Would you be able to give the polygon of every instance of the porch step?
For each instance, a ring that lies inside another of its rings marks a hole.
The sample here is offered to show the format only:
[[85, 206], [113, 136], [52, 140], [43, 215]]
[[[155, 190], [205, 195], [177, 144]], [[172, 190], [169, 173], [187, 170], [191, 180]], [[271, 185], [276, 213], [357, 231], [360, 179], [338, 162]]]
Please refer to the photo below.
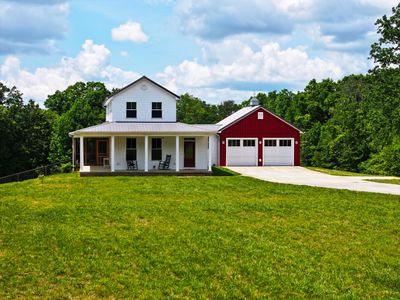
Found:
[[211, 176], [213, 172], [207, 171], [192, 170], [178, 171], [180, 172], [172, 171], [163, 171], [159, 170], [157, 171], [151, 171], [147, 172], [141, 171], [126, 171], [104, 172], [80, 172], [80, 176], [83, 177], [87, 177], [108, 176]]

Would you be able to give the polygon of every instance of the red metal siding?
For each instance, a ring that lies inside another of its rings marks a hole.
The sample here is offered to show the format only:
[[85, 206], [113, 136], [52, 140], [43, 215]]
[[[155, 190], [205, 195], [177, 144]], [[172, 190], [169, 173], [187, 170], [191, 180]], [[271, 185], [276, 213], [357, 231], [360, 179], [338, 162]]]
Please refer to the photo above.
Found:
[[[294, 165], [299, 166], [300, 164], [300, 132], [264, 109], [260, 108], [244, 118], [238, 121], [225, 129], [220, 133], [219, 148], [219, 161], [221, 166], [226, 166], [226, 138], [258, 138], [258, 165], [263, 166], [263, 146], [262, 142], [263, 138], [294, 138], [295, 142], [294, 147]], [[260, 120], [258, 118], [258, 112], [264, 112], [264, 118]]]

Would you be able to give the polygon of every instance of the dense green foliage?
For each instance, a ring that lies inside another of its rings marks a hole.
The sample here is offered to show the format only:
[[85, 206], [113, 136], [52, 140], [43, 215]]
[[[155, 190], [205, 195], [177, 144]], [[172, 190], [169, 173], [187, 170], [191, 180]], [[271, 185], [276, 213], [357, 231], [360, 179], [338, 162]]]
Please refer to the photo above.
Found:
[[234, 112], [238, 110], [240, 106], [231, 100], [225, 101], [217, 105], [208, 104], [200, 99], [192, 96], [188, 94], [183, 94], [177, 104], [177, 121], [190, 124], [213, 124], [225, 118]]
[[40, 109], [33, 101], [23, 104], [22, 95], [15, 87], [9, 88], [0, 83], [0, 176], [24, 170], [35, 168], [36, 166], [48, 163], [48, 158], [51, 130], [51, 125], [55, 116], [51, 112]]
[[43, 183], [38, 179], [23, 182], [0, 185], [0, 299], [26, 298], [49, 299], [173, 299], [256, 299], [277, 298], [360, 299], [377, 298], [398, 299], [400, 295], [399, 257], [400, 197], [395, 196], [268, 183], [242, 176], [222, 177], [80, 177], [76, 173], [44, 177]]
[[103, 103], [111, 93], [106, 88], [103, 83], [97, 82], [87, 82], [89, 83], [78, 82], [62, 92], [58, 91], [54, 94], [49, 96], [45, 103], [48, 108], [58, 114], [58, 117], [54, 123], [50, 147], [49, 160], [53, 162], [68, 160], [71, 156], [71, 139], [68, 134], [69, 132], [101, 123], [105, 121], [105, 113]]

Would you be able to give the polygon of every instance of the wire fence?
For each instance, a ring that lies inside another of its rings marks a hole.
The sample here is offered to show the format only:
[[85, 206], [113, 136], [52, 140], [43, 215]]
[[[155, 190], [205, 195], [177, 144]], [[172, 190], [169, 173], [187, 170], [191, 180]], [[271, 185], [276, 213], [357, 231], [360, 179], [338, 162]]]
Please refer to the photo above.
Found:
[[70, 161], [62, 161], [64, 162], [60, 162], [53, 164], [47, 165], [17, 173], [1, 177], [0, 178], [0, 184], [5, 183], [22, 181], [39, 177], [41, 175], [47, 176], [50, 175], [61, 173], [61, 165]]

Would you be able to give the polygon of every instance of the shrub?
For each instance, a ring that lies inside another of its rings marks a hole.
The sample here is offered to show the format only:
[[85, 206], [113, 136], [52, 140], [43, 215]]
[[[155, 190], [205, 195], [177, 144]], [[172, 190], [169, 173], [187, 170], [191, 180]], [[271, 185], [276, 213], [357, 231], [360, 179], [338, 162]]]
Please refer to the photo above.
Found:
[[381, 151], [375, 154], [367, 161], [360, 164], [360, 168], [363, 172], [367, 173], [376, 174], [387, 175], [400, 176], [400, 139], [395, 139], [393, 143], [389, 146], [385, 146]]
[[240, 174], [236, 172], [223, 167], [212, 166], [212, 172], [213, 176], [235, 176], [240, 175]]
[[64, 173], [69, 173], [73, 170], [73, 166], [71, 162], [67, 162], [69, 163], [62, 164], [60, 170], [61, 168], [61, 172]]

